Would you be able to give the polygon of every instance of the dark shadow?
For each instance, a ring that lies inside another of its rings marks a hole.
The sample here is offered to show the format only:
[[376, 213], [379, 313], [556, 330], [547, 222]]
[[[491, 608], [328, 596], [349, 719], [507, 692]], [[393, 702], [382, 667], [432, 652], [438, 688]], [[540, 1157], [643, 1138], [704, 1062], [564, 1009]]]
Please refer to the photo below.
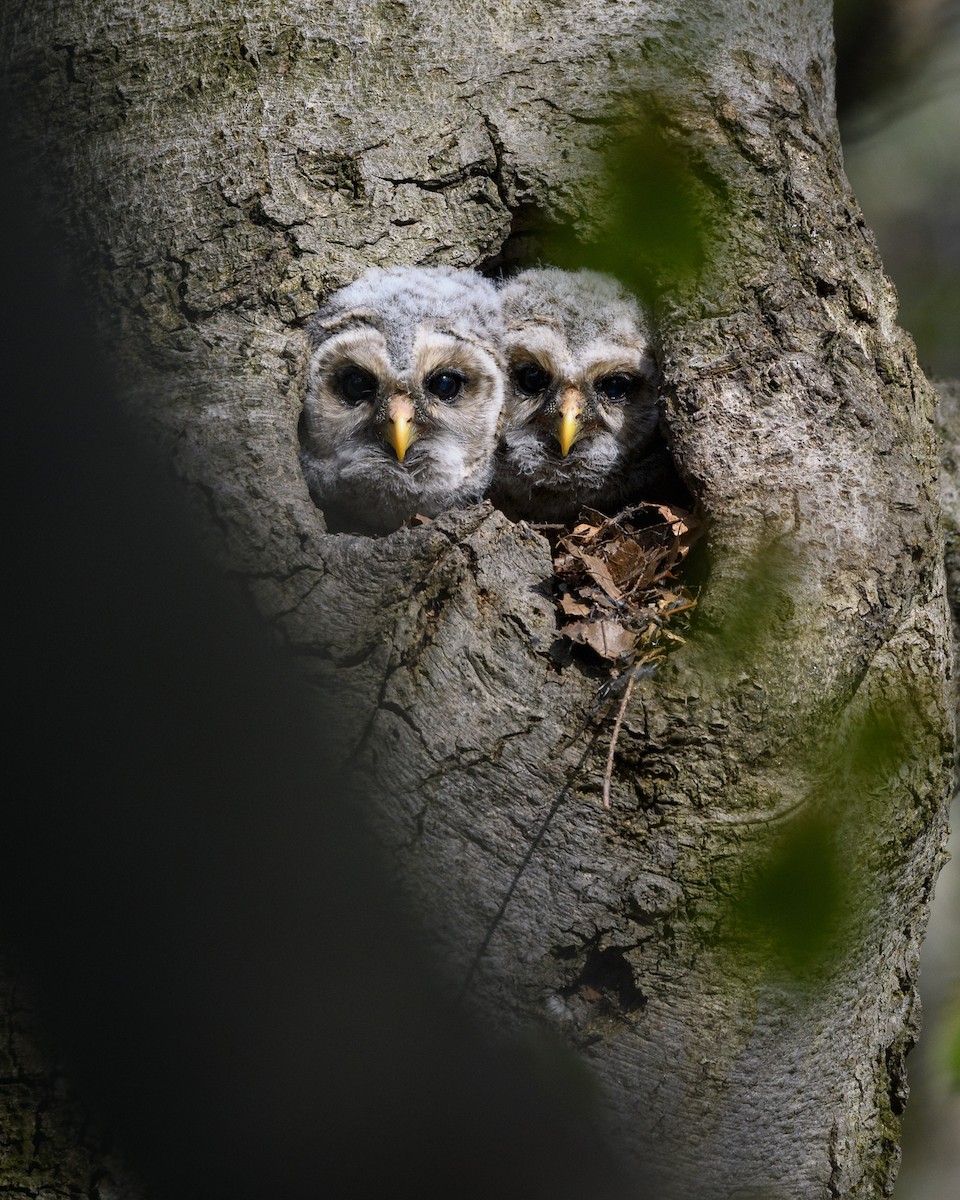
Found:
[[626, 1184], [579, 1097], [564, 1093], [442, 1003], [439, 971], [419, 947], [359, 821], [361, 800], [334, 769], [315, 704], [235, 587], [206, 562], [165, 470], [114, 401], [109, 364], [99, 351], [84, 306], [97, 301], [70, 279], [52, 226], [35, 217], [36, 176], [15, 146], [6, 145], [5, 229], [11, 230], [2, 295], [8, 344], [7, 619], [12, 765], [0, 818], [0, 910], [7, 949], [41, 989], [49, 1033], [73, 1083], [153, 1196], [255, 1199], [270, 1195], [382, 1197], [412, 1185], [419, 1196], [550, 1198], [626, 1194]]

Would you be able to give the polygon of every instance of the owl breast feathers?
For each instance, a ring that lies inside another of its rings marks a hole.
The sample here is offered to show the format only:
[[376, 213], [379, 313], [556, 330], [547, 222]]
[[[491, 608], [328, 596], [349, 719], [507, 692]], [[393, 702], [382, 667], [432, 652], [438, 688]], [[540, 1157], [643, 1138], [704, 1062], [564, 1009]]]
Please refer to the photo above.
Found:
[[588, 270], [572, 272], [549, 268], [524, 271], [502, 287], [507, 379], [503, 426], [490, 496], [513, 519], [555, 522], [573, 521], [584, 506], [612, 513], [638, 498], [650, 481], [651, 464], [646, 459], [658, 430], [657, 376], [649, 320], [637, 301], [612, 278]]
[[416, 514], [428, 516], [481, 499], [490, 481], [503, 398], [503, 330], [500, 300], [493, 285], [473, 272], [442, 268], [417, 268], [373, 269], [331, 296], [308, 327], [312, 348], [301, 432], [301, 464], [313, 499], [323, 511], [330, 529], [372, 534], [390, 533]]

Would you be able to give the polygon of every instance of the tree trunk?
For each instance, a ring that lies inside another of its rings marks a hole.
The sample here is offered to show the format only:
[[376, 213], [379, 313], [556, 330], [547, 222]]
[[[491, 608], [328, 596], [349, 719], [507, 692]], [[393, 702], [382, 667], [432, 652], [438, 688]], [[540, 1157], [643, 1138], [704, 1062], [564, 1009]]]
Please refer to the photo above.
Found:
[[[543, 1022], [579, 1048], [605, 1088], [609, 1118], [623, 1144], [677, 1194], [877, 1197], [892, 1190], [905, 1085], [903, 1059], [918, 1031], [917, 960], [933, 883], [943, 854], [954, 720], [932, 393], [896, 320], [896, 301], [844, 175], [834, 115], [830, 7], [826, 1], [496, 3], [279, 3], [83, 4], [35, 0], [4, 15], [6, 74], [20, 101], [22, 135], [60, 167], [53, 190], [97, 292], [125, 399], [158, 433], [218, 556], [240, 578], [316, 684], [405, 888], [449, 966], [450, 987], [496, 1025]], [[538, 232], [562, 225], [584, 243], [596, 235], [604, 149], [628, 112], [654, 103], [712, 228], [704, 269], [659, 293], [664, 427], [673, 458], [709, 523], [694, 634], [632, 692], [616, 751], [610, 810], [599, 803], [611, 721], [594, 714], [603, 677], [582, 665], [556, 666], [549, 546], [541, 535], [482, 504], [379, 540], [328, 534], [299, 472], [297, 434], [306, 347], [301, 328], [322, 298], [372, 265], [524, 263], [539, 252]], [[757, 864], [797, 852], [799, 829], [826, 847], [801, 887], [834, 887], [838, 951], [792, 969], [749, 904]]]

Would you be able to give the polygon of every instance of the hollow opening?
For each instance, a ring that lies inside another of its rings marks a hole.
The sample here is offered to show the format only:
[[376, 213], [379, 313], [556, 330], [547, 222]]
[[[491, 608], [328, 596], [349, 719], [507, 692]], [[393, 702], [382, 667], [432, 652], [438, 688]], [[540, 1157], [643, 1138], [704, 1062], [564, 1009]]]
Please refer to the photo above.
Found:
[[480, 273], [499, 282], [521, 270], [536, 266], [558, 265], [558, 247], [567, 241], [569, 235], [566, 227], [554, 219], [539, 206], [533, 203], [521, 203], [517, 208], [512, 219], [510, 231], [498, 252], [478, 265]]
[[[485, 497], [513, 521], [574, 527], [585, 511], [611, 516], [641, 502], [692, 511], [695, 501], [674, 462], [665, 434], [659, 386], [659, 353], [653, 320], [639, 300], [610, 275], [553, 267], [564, 261], [583, 260], [590, 250], [540, 205], [527, 203], [518, 206], [508, 235], [496, 253], [478, 265], [478, 273], [498, 286], [505, 305], [527, 286], [530, 291], [528, 310], [510, 313], [505, 344], [499, 348], [506, 363], [505, 402], [497, 430], [487, 437], [495, 448], [487, 480], [471, 490], [450, 488], [451, 504], [417, 505], [417, 487], [434, 483], [466, 446], [475, 454], [480, 427], [464, 405], [463, 420], [451, 423], [449, 408], [427, 393], [433, 379], [422, 380], [423, 400], [414, 399], [417, 425], [411, 412], [409, 449], [391, 451], [401, 440], [395, 426], [407, 417], [385, 416], [391, 392], [405, 390], [418, 365], [384, 360], [383, 380], [369, 362], [341, 365], [333, 378], [354, 388], [339, 401], [358, 412], [363, 401], [355, 377], [379, 388], [366, 424], [344, 432], [344, 443], [367, 436], [368, 446], [344, 447], [344, 493], [351, 486], [361, 452], [382, 458], [381, 470], [369, 470], [370, 508], [376, 508], [375, 494], [391, 485], [404, 492], [409, 509], [393, 520], [359, 519], [365, 495], [354, 496], [347, 505], [324, 481], [325, 497], [316, 480], [332, 473], [314, 460], [311, 447], [322, 440], [311, 435], [319, 426], [309, 381], [298, 430], [304, 474], [331, 531], [378, 535]], [[443, 379], [456, 406], [465, 371], [454, 363]], [[433, 326], [441, 313], [411, 305], [407, 323], [422, 317]], [[533, 330], [531, 346], [519, 344], [515, 331], [518, 322]], [[325, 398], [331, 425], [338, 420], [336, 396]], [[451, 316], [452, 328], [472, 301], [468, 298]], [[414, 290], [422, 272], [406, 267]], [[385, 322], [395, 320], [385, 297]], [[337, 444], [322, 452], [337, 455]]]
[[[603, 1004], [624, 1013], [635, 1013], [643, 1010], [647, 1004], [647, 997], [635, 984], [633, 971], [622, 948], [616, 947], [601, 948], [595, 943], [587, 947], [582, 966], [571, 983], [560, 989], [558, 994], [565, 999], [575, 996], [590, 1003]], [[570, 957], [570, 950], [565, 949], [555, 952], [557, 958]]]

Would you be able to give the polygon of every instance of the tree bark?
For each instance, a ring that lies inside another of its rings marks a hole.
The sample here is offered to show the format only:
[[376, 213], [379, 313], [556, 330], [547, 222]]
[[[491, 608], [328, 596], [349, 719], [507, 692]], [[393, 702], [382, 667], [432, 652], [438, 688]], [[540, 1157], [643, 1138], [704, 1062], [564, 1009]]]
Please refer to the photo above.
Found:
[[[844, 175], [835, 120], [829, 4], [579, 1], [560, 4], [270, 3], [92, 4], [33, 1], [5, 14], [5, 77], [20, 100], [22, 137], [60, 167], [47, 202], [64, 217], [97, 293], [123, 394], [165, 446], [215, 553], [240, 579], [316, 685], [408, 896], [447, 961], [451, 989], [495, 1025], [544, 1022], [578, 1047], [601, 1081], [618, 1138], [676, 1194], [874, 1197], [893, 1189], [906, 1052], [918, 1032], [917, 957], [945, 837], [955, 709], [931, 391], [896, 320], [896, 300]], [[327, 534], [296, 461], [307, 319], [324, 296], [372, 265], [522, 263], [538, 252], [537, 230], [564, 225], [584, 241], [596, 233], [604, 150], [636, 98], [655, 102], [713, 220], [706, 269], [660, 298], [664, 429], [674, 460], [708, 520], [705, 575], [693, 636], [651, 677], [636, 682], [617, 748], [611, 810], [599, 803], [611, 721], [593, 717], [602, 677], [585, 667], [557, 668], [549, 548], [541, 535], [482, 504], [379, 540]], [[766, 952], [730, 949], [749, 866], [805, 815], [823, 816], [849, 888], [839, 906], [843, 948], [799, 979]], [[891, 709], [905, 746], [864, 766], [851, 747]]]

